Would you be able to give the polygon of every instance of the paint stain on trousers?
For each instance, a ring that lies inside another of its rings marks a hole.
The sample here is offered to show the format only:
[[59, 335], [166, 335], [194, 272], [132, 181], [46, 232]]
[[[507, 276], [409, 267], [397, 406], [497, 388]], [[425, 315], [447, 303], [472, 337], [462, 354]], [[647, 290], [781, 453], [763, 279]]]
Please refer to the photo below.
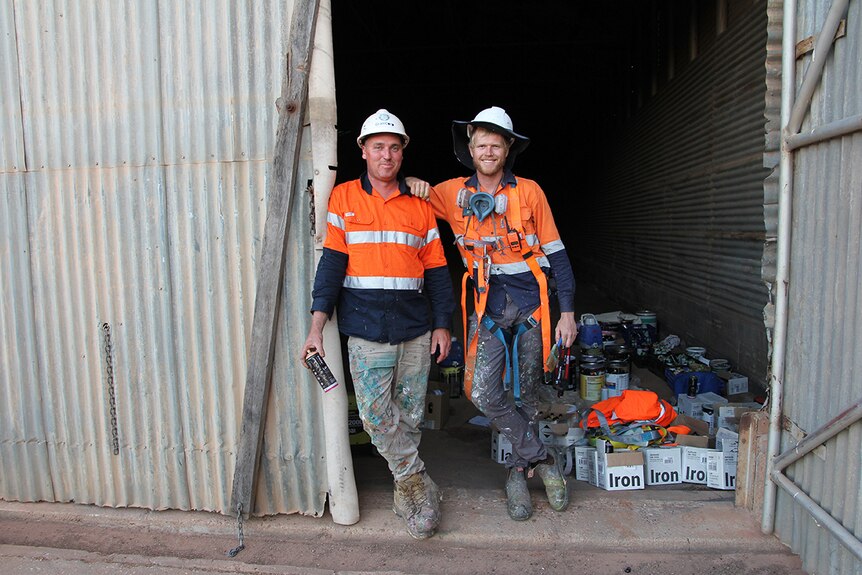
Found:
[[431, 360], [430, 349], [430, 331], [422, 336], [409, 341], [394, 345], [369, 341], [350, 336], [347, 344], [351, 374], [354, 386], [359, 414], [365, 430], [378, 451], [387, 461], [394, 478], [398, 480], [424, 470], [425, 466], [418, 453], [424, 414], [424, 405]]

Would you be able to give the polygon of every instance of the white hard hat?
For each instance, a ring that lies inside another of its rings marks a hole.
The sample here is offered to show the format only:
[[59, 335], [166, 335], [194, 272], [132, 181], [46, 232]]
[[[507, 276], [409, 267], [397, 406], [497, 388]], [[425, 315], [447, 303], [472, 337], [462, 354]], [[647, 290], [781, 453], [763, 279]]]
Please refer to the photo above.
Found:
[[501, 128], [507, 132], [513, 133], [513, 124], [511, 119], [504, 109], [496, 106], [492, 106], [479, 112], [469, 124], [489, 124]]
[[469, 141], [473, 129], [479, 126], [502, 135], [512, 142], [506, 161], [506, 167], [511, 169], [515, 159], [529, 144], [530, 138], [514, 132], [512, 120], [503, 108], [493, 106], [480, 111], [472, 121], [453, 121], [452, 127], [454, 151], [456, 156], [462, 164], [469, 168], [473, 169], [473, 161], [469, 149]]
[[407, 135], [403, 124], [398, 117], [384, 109], [380, 109], [372, 115], [368, 117], [362, 125], [359, 137], [357, 139], [357, 143], [360, 147], [367, 137], [374, 134], [386, 133], [390, 133], [398, 135], [402, 138], [404, 148], [408, 145], [410, 139]]

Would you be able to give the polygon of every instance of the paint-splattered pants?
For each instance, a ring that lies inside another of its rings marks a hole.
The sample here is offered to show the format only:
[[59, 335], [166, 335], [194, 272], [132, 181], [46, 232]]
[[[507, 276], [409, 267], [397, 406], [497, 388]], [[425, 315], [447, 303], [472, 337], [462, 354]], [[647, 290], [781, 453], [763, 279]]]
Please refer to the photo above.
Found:
[[376, 449], [386, 460], [394, 478], [399, 480], [425, 469], [424, 463], [420, 458], [418, 452], [424, 413], [424, 405], [430, 366], [430, 331], [422, 336], [396, 345], [373, 342], [350, 336], [347, 343], [351, 375], [355, 389], [358, 411], [364, 427]]
[[[518, 343], [518, 357], [521, 406], [515, 404], [513, 395], [504, 388], [503, 377], [506, 359], [506, 348], [501, 340], [482, 325], [479, 329], [476, 356], [476, 366], [474, 371], [470, 400], [512, 444], [512, 455], [505, 465], [509, 467], [526, 467], [529, 463], [545, 459], [547, 451], [538, 434], [538, 391], [543, 382], [543, 366], [541, 325], [536, 325], [519, 336]], [[507, 297], [507, 304], [502, 316], [487, 315], [501, 328], [510, 329], [527, 320], [531, 314], [523, 314]], [[474, 314], [470, 319], [470, 338], [475, 333], [476, 319]]]

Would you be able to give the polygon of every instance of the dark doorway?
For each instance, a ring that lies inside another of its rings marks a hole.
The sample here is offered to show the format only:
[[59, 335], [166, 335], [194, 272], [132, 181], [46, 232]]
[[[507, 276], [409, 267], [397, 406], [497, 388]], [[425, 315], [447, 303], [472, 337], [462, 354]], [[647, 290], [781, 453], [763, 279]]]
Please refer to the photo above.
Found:
[[469, 172], [453, 156], [450, 127], [453, 120], [470, 120], [483, 108], [495, 105], [504, 108], [512, 118], [515, 130], [531, 138], [531, 144], [515, 165], [515, 174], [537, 180], [548, 195], [566, 245], [576, 245], [575, 231], [578, 227], [578, 203], [589, 200], [595, 166], [600, 159], [597, 136], [615, 123], [613, 119], [628, 99], [628, 88], [619, 81], [634, 73], [627, 59], [634, 36], [630, 30], [651, 4], [639, 2], [554, 2], [537, 4], [511, 1], [484, 3], [452, 1], [414, 2], [335, 0], [332, 8], [339, 137], [339, 182], [355, 178], [365, 168], [354, 140], [365, 117], [384, 107], [403, 120], [412, 141], [405, 155], [404, 172], [434, 183]]

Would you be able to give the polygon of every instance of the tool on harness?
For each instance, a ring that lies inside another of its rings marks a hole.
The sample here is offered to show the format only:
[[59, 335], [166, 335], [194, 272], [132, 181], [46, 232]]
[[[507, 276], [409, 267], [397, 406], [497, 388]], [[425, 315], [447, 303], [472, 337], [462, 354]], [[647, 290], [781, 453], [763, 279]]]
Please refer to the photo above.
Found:
[[[475, 218], [468, 218], [465, 231], [462, 237], [467, 268], [462, 280], [462, 295], [461, 299], [462, 317], [465, 333], [465, 341], [469, 342], [465, 368], [464, 387], [466, 395], [471, 397], [472, 379], [476, 365], [476, 353], [479, 329], [488, 325], [485, 319], [485, 313], [492, 260], [490, 255], [495, 251], [503, 251], [499, 241], [491, 242], [485, 241], [478, 232], [477, 226], [497, 205], [497, 201], [490, 202], [491, 195], [483, 192], [476, 192], [470, 198], [470, 211], [480, 207], [484, 217], [474, 211]], [[506, 225], [516, 236], [509, 240], [508, 233], [506, 240], [515, 253], [519, 253], [535, 278], [539, 289], [540, 304], [533, 313], [530, 319], [522, 324], [523, 331], [540, 323], [542, 331], [542, 356], [544, 376], [547, 381], [554, 374], [548, 370], [547, 361], [550, 351], [551, 328], [547, 278], [542, 270], [532, 249], [525, 239], [520, 213], [520, 201], [517, 186], [508, 189], [511, 200], [505, 202], [507, 220]], [[473, 289], [469, 291], [474, 294], [474, 309], [477, 319], [477, 328], [472, 338], [467, 339], [467, 297], [468, 287], [467, 283], [471, 278], [474, 282]], [[515, 401], [520, 406], [520, 384], [515, 373], [518, 353], [511, 353], [504, 336], [501, 340], [506, 348], [508, 365], [512, 367], [505, 372], [514, 377], [516, 394]], [[510, 342], [514, 345], [520, 335], [517, 329]], [[473, 200], [477, 195], [481, 199]], [[503, 334], [494, 334], [499, 338]]]

